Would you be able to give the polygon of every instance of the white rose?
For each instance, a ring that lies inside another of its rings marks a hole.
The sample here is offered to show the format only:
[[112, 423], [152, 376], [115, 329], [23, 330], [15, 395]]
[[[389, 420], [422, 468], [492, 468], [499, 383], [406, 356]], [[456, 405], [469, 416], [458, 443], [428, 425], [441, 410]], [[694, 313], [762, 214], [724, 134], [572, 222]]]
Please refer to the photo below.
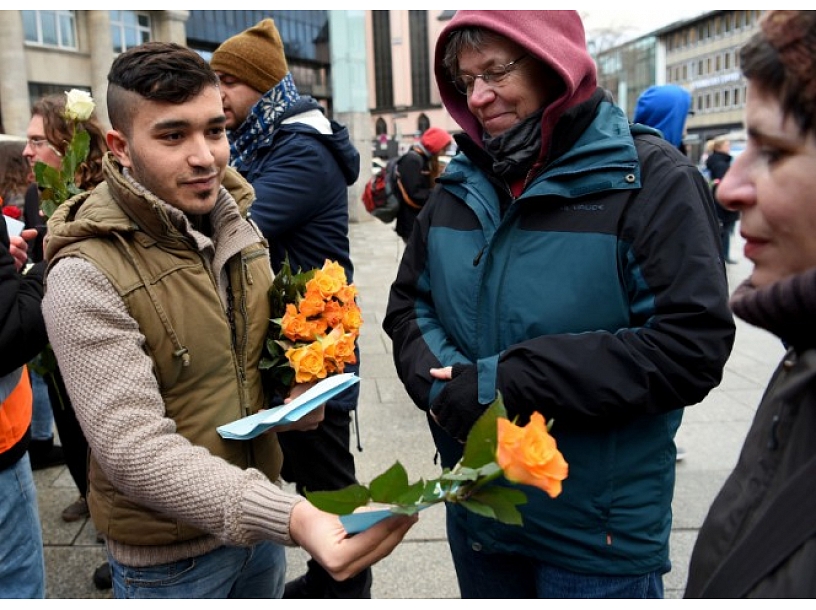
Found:
[[88, 120], [94, 111], [95, 107], [95, 103], [90, 94], [85, 91], [73, 89], [66, 93], [66, 100], [65, 117], [69, 120], [82, 122]]

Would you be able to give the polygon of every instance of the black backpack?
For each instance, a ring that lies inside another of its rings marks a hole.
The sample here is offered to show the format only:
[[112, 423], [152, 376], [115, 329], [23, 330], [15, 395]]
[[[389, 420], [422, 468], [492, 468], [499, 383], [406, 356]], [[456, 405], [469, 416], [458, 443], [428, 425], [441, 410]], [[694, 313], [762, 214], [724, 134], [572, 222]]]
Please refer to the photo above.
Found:
[[382, 170], [371, 178], [365, 187], [362, 197], [362, 201], [367, 211], [375, 217], [385, 223], [390, 223], [395, 219], [399, 208], [399, 200], [396, 194], [396, 186], [398, 178], [397, 165], [399, 157], [390, 159]]

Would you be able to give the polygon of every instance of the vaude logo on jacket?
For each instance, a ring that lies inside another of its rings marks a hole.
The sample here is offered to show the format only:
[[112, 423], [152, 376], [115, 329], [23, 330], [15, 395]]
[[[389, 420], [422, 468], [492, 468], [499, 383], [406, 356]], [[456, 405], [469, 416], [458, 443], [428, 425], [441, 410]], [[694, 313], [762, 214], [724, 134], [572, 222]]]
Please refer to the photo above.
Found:
[[597, 203], [593, 204], [569, 204], [561, 206], [560, 210], [565, 212], [574, 211], [588, 211], [593, 212], [604, 211], [606, 208], [605, 204], [601, 203]]

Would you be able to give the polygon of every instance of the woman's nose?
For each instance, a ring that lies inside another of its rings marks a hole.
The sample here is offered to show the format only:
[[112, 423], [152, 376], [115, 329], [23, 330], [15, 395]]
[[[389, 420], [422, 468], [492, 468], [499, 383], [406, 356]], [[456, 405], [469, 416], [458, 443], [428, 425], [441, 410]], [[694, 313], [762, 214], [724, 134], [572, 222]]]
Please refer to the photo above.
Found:
[[756, 198], [756, 189], [750, 177], [748, 158], [744, 153], [735, 159], [715, 190], [715, 196], [719, 204], [731, 211], [738, 211], [742, 208], [755, 202]]

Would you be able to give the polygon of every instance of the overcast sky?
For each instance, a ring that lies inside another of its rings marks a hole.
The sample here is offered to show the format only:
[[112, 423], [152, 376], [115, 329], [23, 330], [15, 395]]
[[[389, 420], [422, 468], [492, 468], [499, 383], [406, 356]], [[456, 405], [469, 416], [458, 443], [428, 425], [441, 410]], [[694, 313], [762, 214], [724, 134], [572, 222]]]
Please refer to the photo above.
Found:
[[[596, 28], [613, 27], [632, 27], [632, 36], [637, 36], [662, 27], [676, 21], [689, 18], [707, 10], [703, 8], [686, 6], [681, 9], [665, 9], [657, 11], [651, 11], [634, 8], [625, 8], [629, 4], [624, 2], [623, 7], [608, 11], [588, 9], [579, 10], [584, 18], [585, 29], [589, 31]], [[688, 5], [688, 1], [682, 4]]]

